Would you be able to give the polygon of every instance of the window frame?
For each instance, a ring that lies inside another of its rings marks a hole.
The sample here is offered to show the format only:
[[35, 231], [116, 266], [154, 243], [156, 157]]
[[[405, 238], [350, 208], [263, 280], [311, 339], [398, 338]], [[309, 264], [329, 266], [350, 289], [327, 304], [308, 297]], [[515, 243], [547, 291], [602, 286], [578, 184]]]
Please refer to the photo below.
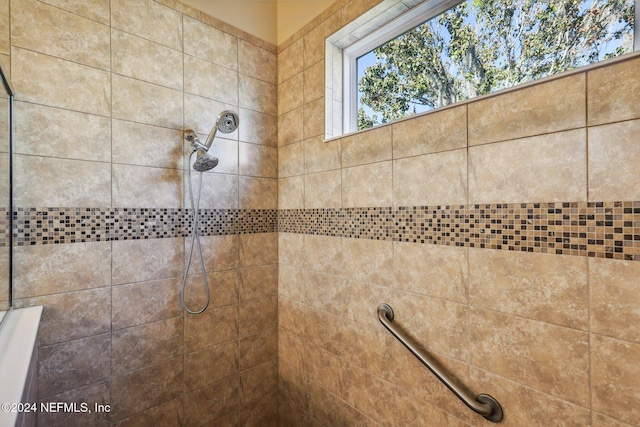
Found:
[[[407, 31], [435, 17], [460, 3], [467, 0], [426, 0], [379, 27], [368, 34], [342, 49], [342, 134], [345, 134], [358, 131], [357, 124], [357, 90], [358, 86], [357, 73], [357, 59], [385, 43], [397, 37]], [[640, 2], [636, 1], [636, 8], [634, 16], [634, 39], [632, 52], [640, 51], [640, 15], [639, 10]], [[328, 131], [326, 136], [330, 136]]]

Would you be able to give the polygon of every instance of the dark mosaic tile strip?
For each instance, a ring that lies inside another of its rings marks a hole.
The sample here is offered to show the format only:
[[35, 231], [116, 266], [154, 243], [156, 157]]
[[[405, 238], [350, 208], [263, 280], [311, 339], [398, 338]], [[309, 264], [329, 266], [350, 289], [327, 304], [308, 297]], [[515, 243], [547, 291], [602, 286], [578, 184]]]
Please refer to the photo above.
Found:
[[[133, 208], [17, 208], [14, 212], [14, 241], [16, 245], [32, 245], [121, 240], [167, 238], [182, 237], [189, 236], [193, 222], [192, 211], [187, 209]], [[198, 218], [200, 234], [204, 236], [274, 232], [277, 230], [277, 210], [247, 210], [201, 209]]]
[[[272, 232], [279, 231], [283, 232], [447, 245], [632, 260], [640, 262], [640, 202], [577, 202], [569, 203], [488, 204], [484, 205], [348, 208], [340, 209], [245, 210], [223, 209], [201, 210], [198, 221], [201, 234], [206, 236]], [[180, 237], [189, 236], [193, 219], [189, 209], [131, 208], [18, 208], [14, 213], [14, 240], [16, 245], [28, 245]], [[0, 210], [0, 246], [6, 246], [8, 239], [7, 210]]]
[[640, 202], [576, 202], [565, 203], [496, 204], [428, 207], [424, 206], [392, 208], [383, 207], [332, 209], [296, 209], [279, 211], [278, 230], [284, 232], [447, 245], [606, 258], [640, 261]]

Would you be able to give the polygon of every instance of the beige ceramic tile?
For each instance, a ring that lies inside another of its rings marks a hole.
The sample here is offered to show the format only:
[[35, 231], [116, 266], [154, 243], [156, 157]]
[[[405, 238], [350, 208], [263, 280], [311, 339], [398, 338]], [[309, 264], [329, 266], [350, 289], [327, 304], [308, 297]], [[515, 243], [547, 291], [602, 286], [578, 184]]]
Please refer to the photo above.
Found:
[[305, 104], [303, 108], [303, 134], [306, 139], [319, 136], [323, 136], [325, 132], [325, 126], [324, 122], [325, 114], [325, 102], [324, 97]]
[[592, 427], [634, 427], [630, 424], [624, 423], [620, 421], [610, 417], [594, 412], [592, 417], [593, 421], [592, 423]]
[[168, 238], [166, 239], [131, 240], [116, 241], [112, 242], [113, 247], [112, 262], [112, 276], [113, 284], [120, 284], [152, 280], [172, 278], [181, 274], [182, 266], [183, 238]]
[[282, 178], [305, 174], [305, 147], [310, 141], [304, 142], [301, 141], [280, 147], [278, 150], [278, 177]]
[[188, 17], [184, 17], [184, 53], [198, 57], [233, 70], [238, 70], [238, 39], [231, 35], [199, 21]]
[[422, 206], [445, 205], [462, 205], [467, 203], [467, 153], [465, 149], [456, 150], [413, 157], [393, 161], [393, 186], [394, 206]]
[[31, 207], [78, 206], [85, 207], [105, 207], [110, 205], [111, 193], [110, 189], [111, 173], [109, 163], [104, 163], [20, 155], [15, 155], [15, 162], [16, 171], [23, 171], [15, 173], [14, 190], [16, 196], [14, 200], [16, 206]]
[[[236, 304], [238, 303], [239, 274], [237, 270], [230, 270], [219, 272], [207, 273], [207, 279], [211, 296], [207, 310]], [[185, 302], [192, 310], [195, 308], [199, 310], [203, 307], [206, 301], [206, 291], [203, 277], [200, 273], [199, 275], [191, 275], [187, 278], [185, 293]]]
[[278, 296], [272, 296], [245, 302], [240, 304], [240, 321], [238, 330], [241, 338], [251, 335], [261, 331], [275, 327], [278, 323]]
[[304, 205], [305, 208], [339, 208], [342, 206], [341, 193], [342, 183], [340, 170], [329, 171], [305, 175], [304, 180], [304, 196], [305, 200]]
[[214, 422], [208, 425], [211, 426], [232, 427], [238, 425], [242, 425], [240, 418], [240, 411], [239, 407], [235, 407], [232, 411], [221, 417], [217, 418]]
[[112, 339], [111, 370], [112, 375], [117, 375], [174, 358], [183, 356], [183, 318], [175, 318], [114, 331]]
[[276, 327], [255, 334], [247, 336], [241, 339], [239, 343], [239, 369], [242, 371], [274, 359], [278, 358], [278, 338], [277, 329]]
[[278, 199], [278, 180], [273, 178], [265, 178], [247, 177], [241, 176], [239, 183], [239, 209], [277, 209]]
[[2, 28], [2, 32], [0, 34], [0, 53], [7, 54], [7, 56], [10, 52], [11, 41], [10, 38], [10, 27], [9, 0], [3, 0], [0, 4], [0, 28]]
[[12, 45], [18, 47], [105, 70], [109, 70], [109, 28], [99, 23], [34, 0], [23, 0], [18, 2], [13, 2], [11, 8], [11, 35]]
[[[410, 352], [398, 341], [389, 334], [387, 335], [391, 341], [388, 347], [390, 354], [388, 364], [392, 380], [396, 386], [405, 390], [416, 397], [434, 405], [451, 414], [463, 419], [468, 419], [470, 415], [469, 408], [460, 401], [454, 398], [449, 389]], [[469, 384], [468, 364], [431, 351], [426, 352], [447, 374], [450, 378], [458, 384]]]
[[390, 241], [361, 239], [343, 238], [342, 243], [343, 247], [342, 250], [344, 258], [350, 261], [343, 265], [343, 275], [347, 278], [363, 282], [381, 285], [391, 286], [393, 282], [393, 243]]
[[7, 78], [11, 79], [10, 55], [0, 54], [0, 63], [5, 73]]
[[285, 264], [296, 265], [301, 266], [304, 261], [304, 234], [284, 233], [279, 233], [279, 243], [278, 247], [279, 251], [278, 261], [280, 265]]
[[178, 398], [149, 409], [143, 411], [112, 424], [115, 427], [133, 427], [143, 425], [162, 425], [168, 427], [180, 427], [185, 417], [184, 415], [182, 399]]
[[581, 129], [469, 148], [469, 202], [473, 204], [478, 203], [507, 203], [543, 201], [547, 202], [564, 201], [585, 201], [587, 184], [586, 167], [586, 131]]
[[[239, 201], [239, 189], [238, 176], [213, 173], [204, 173], [202, 176], [202, 194], [200, 198], [200, 209], [237, 209]], [[191, 205], [188, 184], [188, 172], [183, 175], [185, 180], [184, 189], [184, 206], [190, 209]], [[192, 189], [194, 196], [194, 205], [197, 201], [199, 184], [198, 183], [199, 179], [198, 174], [192, 172], [191, 178], [192, 180]], [[224, 158], [222, 162], [227, 161]]]
[[[114, 73], [123, 75], [178, 90], [183, 90], [183, 56], [181, 52], [113, 28], [111, 34], [111, 66]], [[193, 64], [185, 63], [185, 81], [192, 71]]]
[[241, 405], [238, 410], [238, 421], [225, 417], [228, 421], [224, 421], [227, 427], [232, 427], [232, 425], [260, 426], [275, 425], [279, 422], [278, 415], [279, 402], [277, 391], [277, 377], [275, 384], [271, 392], [260, 397], [256, 400], [247, 404]]
[[[281, 147], [296, 142], [304, 140], [303, 129], [304, 124], [303, 121], [303, 108], [301, 107], [285, 113], [281, 113], [278, 118], [278, 145]], [[279, 103], [281, 95], [279, 91], [278, 96]]]
[[589, 128], [588, 137], [588, 145], [589, 201], [618, 200], [640, 200], [640, 192], [637, 186], [628, 184], [637, 181], [640, 176], [640, 149], [637, 142], [640, 131], [640, 120], [634, 120]]
[[278, 209], [304, 209], [305, 181], [305, 176], [295, 176], [297, 177], [284, 178], [278, 180]]
[[14, 279], [13, 288], [14, 295], [17, 299], [105, 286], [110, 286], [111, 242], [91, 242], [85, 243], [50, 245], [20, 246], [14, 247], [13, 256]]
[[576, 128], [585, 126], [586, 109], [585, 90], [585, 74], [579, 74], [558, 79], [492, 97], [468, 104], [468, 123], [469, 145], [474, 145], [519, 138]]
[[[186, 395], [184, 399], [185, 413], [184, 426], [195, 426], [208, 425], [205, 423], [218, 419], [221, 415], [226, 414], [234, 410], [239, 404], [239, 393], [238, 395], [239, 382], [236, 377], [227, 377], [209, 386], [204, 387]], [[217, 425], [214, 421], [213, 425]]]
[[166, 168], [182, 168], [182, 147], [183, 133], [179, 130], [147, 125], [121, 120], [113, 120], [111, 129], [112, 135], [111, 147], [113, 163]]
[[303, 106], [304, 102], [303, 94], [304, 96], [304, 82], [303, 73], [300, 73], [287, 80], [280, 83], [277, 88], [278, 115], [281, 115]]
[[277, 314], [278, 318], [278, 326], [280, 331], [289, 331], [293, 334], [300, 335], [305, 335], [305, 323], [300, 321], [299, 319], [304, 319], [306, 306], [303, 304], [293, 300], [281, 296], [278, 302], [278, 310]]
[[467, 106], [463, 106], [436, 111], [393, 124], [393, 155], [395, 159], [399, 158], [465, 148], [467, 144]]
[[213, 383], [221, 379], [238, 373], [238, 342], [234, 340], [215, 346], [210, 347], [191, 353], [186, 354], [185, 359], [185, 385], [186, 391], [194, 390]]
[[103, 334], [51, 346], [43, 347], [38, 350], [39, 363], [38, 378], [38, 395], [39, 399], [71, 390], [96, 382], [109, 377], [110, 362], [111, 334]]
[[[227, 110], [238, 111], [238, 107], [234, 105], [190, 94], [184, 94], [184, 129], [191, 129], [201, 135], [200, 142], [205, 142], [207, 136], [215, 125], [217, 118], [222, 111]], [[238, 129], [228, 134], [217, 133], [217, 137], [233, 140], [237, 140], [238, 136]]]
[[260, 365], [240, 373], [240, 399], [243, 404], [254, 402], [265, 394], [275, 391], [278, 386], [277, 361], [273, 360]]
[[337, 275], [342, 273], [343, 261], [342, 243], [341, 238], [336, 237], [309, 235], [304, 235], [304, 267], [313, 270]]
[[325, 89], [324, 81], [325, 65], [324, 61], [320, 61], [304, 70], [304, 99], [305, 103], [316, 100], [324, 95]]
[[357, 207], [365, 207], [370, 206], [383, 207], [392, 205], [392, 161], [387, 161], [360, 166], [342, 169], [342, 206], [346, 208]]
[[340, 169], [341, 165], [341, 141], [337, 139], [325, 143], [323, 136], [317, 136], [304, 141], [304, 157], [305, 173], [309, 174], [329, 170]]
[[185, 347], [185, 352], [193, 352], [210, 346], [219, 344], [233, 340], [237, 340], [238, 336], [238, 325], [239, 321], [237, 304], [229, 306], [216, 308], [208, 308], [203, 313], [196, 315], [188, 315], [185, 319], [185, 329], [184, 333]]
[[469, 254], [469, 296], [471, 305], [583, 330], [588, 330], [589, 295], [587, 276], [587, 260], [583, 257], [574, 257], [507, 251], [500, 251], [471, 248]]
[[631, 424], [635, 425], [639, 419], [640, 397], [640, 373], [637, 356], [640, 352], [640, 345], [591, 334], [591, 370], [592, 404], [594, 410]]
[[314, 421], [313, 425], [321, 426], [328, 425], [333, 426], [340, 425], [344, 425], [342, 418], [343, 413], [341, 409], [344, 404], [342, 400], [331, 391], [325, 388], [313, 381], [309, 381], [307, 387], [309, 390], [308, 410], [310, 415]]
[[[478, 393], [486, 393], [495, 398], [503, 408], [504, 417], [500, 425], [512, 427], [531, 426], [544, 426], [549, 424], [550, 420], [557, 425], [590, 425], [590, 414], [588, 409], [538, 391], [524, 385], [513, 382], [484, 370], [472, 368], [470, 387]], [[474, 426], [489, 426], [495, 424], [485, 420], [474, 414], [472, 421]], [[533, 406], [531, 402], [537, 402]]]
[[238, 69], [244, 74], [267, 82], [273, 84], [277, 84], [277, 64], [276, 55], [270, 52], [240, 39], [238, 47]]
[[411, 331], [412, 336], [418, 344], [429, 350], [465, 361], [469, 353], [466, 339], [461, 340], [461, 336], [466, 338], [468, 331], [468, 308], [464, 305], [448, 301], [402, 291], [398, 291], [394, 294], [396, 299], [392, 307], [394, 311], [394, 321], [406, 331]]
[[278, 293], [278, 264], [265, 265], [247, 268], [240, 270], [240, 287], [239, 291], [240, 301], [247, 301], [274, 295]]
[[107, 162], [111, 161], [111, 119], [104, 117], [22, 102], [14, 102], [14, 132], [15, 152], [21, 154], [41, 155], [42, 156]]
[[85, 0], [81, 1], [75, 0], [44, 0], [43, 2], [85, 17], [108, 25], [110, 21], [110, 5], [109, 0]]
[[394, 287], [424, 295], [440, 298], [462, 303], [467, 303], [468, 283], [468, 254], [467, 249], [452, 246], [410, 243], [404, 242], [394, 242]]
[[630, 119], [640, 118], [640, 107], [637, 100], [640, 95], [640, 83], [637, 77], [637, 70], [640, 65], [640, 58], [636, 57], [630, 60], [596, 69], [588, 73], [588, 125], [595, 125]]
[[311, 380], [338, 396], [342, 396], [342, 390], [340, 378], [341, 362], [339, 358], [323, 349], [305, 341], [304, 352], [304, 368], [306, 373]]
[[[366, 415], [378, 421], [383, 425], [393, 425], [396, 390], [393, 385], [353, 365], [343, 362], [341, 373], [343, 393], [345, 400]], [[380, 404], [380, 402], [387, 402], [387, 404]]]
[[[233, 270], [239, 268], [239, 248], [240, 240], [237, 235], [222, 235], [218, 236], [200, 236], [200, 245], [205, 263], [205, 268], [208, 273], [219, 271]], [[190, 275], [202, 274], [196, 245], [194, 251], [190, 271]], [[186, 262], [191, 242], [191, 237], [184, 238], [185, 244], [185, 264]]]
[[325, 39], [330, 35], [338, 30], [341, 26], [341, 15], [339, 12], [333, 14], [323, 21], [306, 35], [304, 38], [304, 64], [305, 68], [309, 68], [312, 65], [323, 59], [325, 52]]
[[591, 332], [635, 342], [640, 344], [640, 297], [638, 293], [637, 280], [640, 275], [640, 265], [636, 262], [619, 261], [606, 259], [589, 258], [589, 267], [590, 301], [591, 307], [590, 314]]
[[491, 311], [472, 309], [470, 319], [471, 363], [478, 368], [487, 370], [512, 380], [585, 407], [589, 401], [588, 348], [588, 336], [585, 332]]
[[294, 43], [278, 54], [278, 83], [285, 81], [297, 74], [301, 73], [304, 69], [303, 56], [303, 43], [302, 39]]
[[238, 87], [239, 83], [238, 72], [189, 55], [184, 55], [184, 64], [185, 70], [184, 75], [185, 87], [185, 92], [231, 104], [238, 105]]
[[169, 169], [113, 164], [113, 177], [112, 202], [114, 207], [145, 207], [168, 208], [182, 208], [182, 172], [177, 169]]
[[[112, 0], [111, 5], [111, 26], [146, 39], [159, 43], [177, 50], [182, 50], [183, 41], [182, 34], [183, 30], [181, 14], [152, 0]], [[187, 26], [185, 22], [185, 36], [187, 35]], [[188, 39], [185, 37], [185, 46]]]
[[300, 300], [318, 309], [334, 314], [334, 315], [347, 317], [347, 308], [350, 299], [355, 299], [355, 290], [351, 283], [345, 277], [309, 270], [304, 270], [302, 280], [299, 284], [303, 288], [304, 296]]
[[239, 143], [239, 171], [240, 175], [257, 177], [278, 178], [278, 148], [249, 143]]
[[305, 302], [306, 285], [304, 279], [305, 273], [310, 273], [297, 266], [283, 264], [279, 264], [278, 287], [278, 294], [300, 302]]
[[182, 92], [153, 84], [113, 74], [112, 80], [113, 90], [113, 102], [112, 109], [114, 118], [176, 129], [183, 129], [183, 96]]
[[180, 301], [181, 278], [174, 278], [116, 286], [112, 287], [112, 329], [115, 330], [123, 328], [180, 316], [183, 311]]
[[248, 109], [240, 108], [240, 114], [239, 137], [240, 141], [251, 142], [257, 144], [277, 147], [278, 143], [278, 122], [277, 117]]
[[[391, 126], [382, 126], [367, 131], [361, 132], [345, 137], [341, 139], [342, 157], [342, 166], [345, 167], [357, 166], [369, 163], [391, 160], [392, 154]], [[331, 141], [326, 145], [336, 144], [337, 141]]]
[[39, 339], [40, 345], [48, 345], [103, 333], [110, 332], [111, 291], [108, 287], [91, 289], [59, 294], [54, 294], [19, 300], [15, 302], [16, 308], [28, 307], [41, 305], [45, 306], [42, 316], [39, 332]]
[[14, 47], [13, 46], [11, 55], [12, 83], [17, 94], [16, 99], [35, 103], [106, 116], [111, 115], [111, 78], [110, 73], [95, 68]]
[[74, 402], [80, 405], [84, 403], [93, 411], [92, 413], [66, 412], [50, 412], [42, 411], [38, 412], [37, 425], [63, 425], [71, 427], [87, 425], [97, 426], [96, 427], [109, 426], [109, 412], [95, 412], [94, 409], [96, 403], [104, 405], [109, 404], [111, 391], [109, 381], [102, 381], [59, 394], [44, 399], [40, 402]]
[[278, 260], [278, 235], [275, 233], [259, 233], [257, 234], [246, 234], [240, 235], [240, 262], [242, 267], [247, 267], [270, 264], [277, 264]]
[[430, 425], [451, 426], [463, 427], [468, 425], [467, 423], [446, 412], [437, 406], [423, 400], [417, 398], [411, 394], [396, 386], [395, 391], [395, 414], [394, 421], [404, 426], [422, 427], [425, 421], [428, 418]]
[[112, 389], [119, 391], [112, 394], [112, 405], [111, 416], [112, 421], [121, 419], [178, 397], [183, 393], [185, 381], [183, 375], [185, 371], [183, 362], [183, 358], [179, 357], [116, 377], [112, 379]]

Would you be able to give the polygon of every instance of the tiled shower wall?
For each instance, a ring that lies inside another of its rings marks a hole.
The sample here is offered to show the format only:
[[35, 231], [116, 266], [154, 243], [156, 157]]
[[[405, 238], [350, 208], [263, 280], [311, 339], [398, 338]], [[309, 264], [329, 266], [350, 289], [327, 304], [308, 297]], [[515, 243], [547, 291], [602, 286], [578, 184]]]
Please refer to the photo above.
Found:
[[640, 59], [636, 53], [620, 61], [563, 76], [324, 143], [324, 39], [375, 5], [379, 1], [339, 1], [278, 48], [279, 231], [279, 373], [281, 425], [463, 426], [492, 424], [471, 412], [382, 327], [375, 314], [378, 304], [388, 302], [395, 310], [395, 321], [472, 392], [493, 394], [505, 408], [504, 426], [590, 425], [595, 426], [640, 426], [639, 254], [640, 226]]
[[[16, 147], [15, 205], [18, 209], [19, 236], [15, 254], [14, 289], [15, 307], [45, 305], [39, 340], [39, 400], [111, 404], [111, 414], [38, 413], [39, 426], [160, 425], [266, 425], [275, 420], [277, 380], [277, 235], [273, 231], [254, 233], [252, 224], [226, 223], [202, 238], [212, 297], [210, 308], [200, 316], [185, 315], [178, 300], [188, 244], [187, 151], [182, 130], [191, 127], [204, 139], [222, 109], [238, 110], [241, 124], [239, 130], [216, 139], [211, 152], [221, 160], [214, 173], [205, 173], [201, 205], [210, 219], [264, 216], [274, 218], [277, 205], [277, 159], [276, 48], [174, 1], [128, 0], [57, 1], [1, 0], [0, 5], [0, 51], [3, 63], [9, 66], [16, 95], [15, 143]], [[202, 277], [194, 261], [189, 280], [188, 302], [193, 309], [203, 304]]]

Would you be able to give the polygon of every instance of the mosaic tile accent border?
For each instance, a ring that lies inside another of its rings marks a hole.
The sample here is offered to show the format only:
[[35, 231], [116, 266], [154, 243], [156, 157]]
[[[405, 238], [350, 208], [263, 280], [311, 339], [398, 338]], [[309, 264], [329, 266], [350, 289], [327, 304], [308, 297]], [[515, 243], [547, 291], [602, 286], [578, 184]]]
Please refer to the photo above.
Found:
[[[14, 212], [14, 241], [17, 246], [32, 245], [141, 239], [172, 238], [189, 236], [193, 221], [191, 209], [133, 208], [51, 208], [17, 208]], [[272, 232], [277, 231], [277, 210], [249, 210], [201, 209], [198, 218], [200, 234], [204, 236]]]
[[[572, 202], [565, 203], [487, 204], [478, 205], [351, 208], [264, 210], [222, 209], [201, 209], [199, 218], [200, 230], [202, 236], [281, 232], [446, 245], [606, 258], [640, 261], [640, 202]], [[18, 208], [14, 213], [14, 242], [18, 246], [83, 242], [184, 237], [189, 236], [193, 219], [189, 209], [135, 208]], [[7, 210], [0, 214], [0, 247], [7, 244]]]
[[452, 206], [425, 206], [390, 208], [304, 209], [280, 210], [278, 217], [278, 230], [283, 232], [446, 245], [605, 258], [640, 261], [640, 202], [576, 202], [564, 203], [491, 204]]

